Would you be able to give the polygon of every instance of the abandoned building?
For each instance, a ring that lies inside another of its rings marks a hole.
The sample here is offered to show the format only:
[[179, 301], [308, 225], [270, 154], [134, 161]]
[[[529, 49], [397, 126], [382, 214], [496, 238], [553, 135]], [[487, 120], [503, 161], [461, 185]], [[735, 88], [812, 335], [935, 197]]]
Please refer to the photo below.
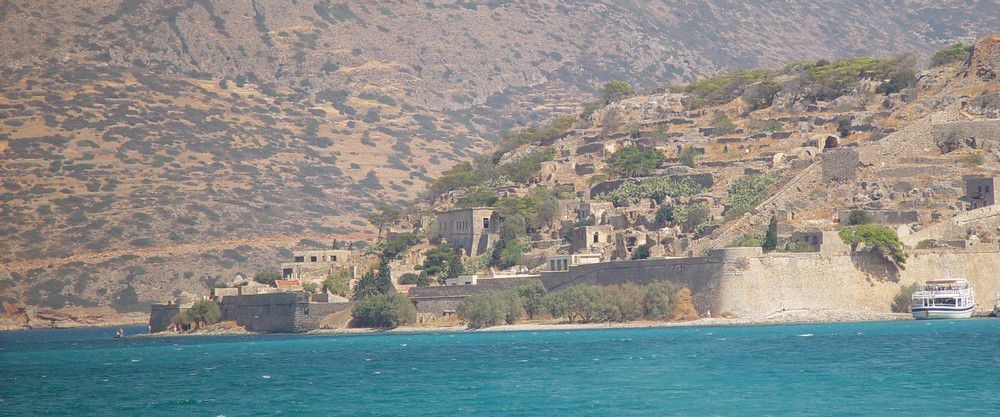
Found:
[[970, 210], [976, 209], [989, 206], [996, 204], [998, 191], [996, 185], [997, 181], [997, 177], [977, 176], [965, 176], [966, 199], [969, 205]]
[[297, 251], [293, 252], [293, 261], [280, 264], [283, 279], [290, 280], [299, 280], [304, 282], [321, 281], [333, 273], [346, 268], [350, 269], [352, 279], [354, 275], [354, 265], [352, 264], [356, 257], [354, 252], [349, 250], [317, 250]]
[[551, 272], [560, 271], [567, 271], [571, 267], [588, 264], [598, 263], [602, 261], [602, 257], [600, 254], [584, 253], [579, 254], [573, 254], [549, 256], [546, 260], [547, 269], [546, 270]]
[[797, 231], [792, 233], [789, 239], [789, 243], [793, 245], [808, 245], [813, 252], [835, 253], [846, 252], [849, 248], [838, 235], [838, 232], [834, 231], [806, 230], [804, 231]]
[[599, 226], [582, 226], [578, 227], [571, 232], [571, 250], [575, 253], [601, 253], [607, 248], [613, 246], [614, 242], [612, 241], [613, 231], [612, 227], [608, 225], [603, 225]]
[[437, 213], [439, 236], [442, 240], [448, 242], [454, 247], [462, 250], [467, 256], [477, 256], [487, 252], [498, 239], [497, 227], [494, 227], [493, 208], [479, 207], [451, 210]]

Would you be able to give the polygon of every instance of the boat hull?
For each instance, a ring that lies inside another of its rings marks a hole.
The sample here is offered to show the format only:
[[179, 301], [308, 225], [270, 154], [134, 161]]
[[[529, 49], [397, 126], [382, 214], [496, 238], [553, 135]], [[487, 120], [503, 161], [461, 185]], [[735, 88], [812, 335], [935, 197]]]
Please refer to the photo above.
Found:
[[966, 319], [971, 317], [974, 306], [970, 306], [968, 307], [957, 308], [937, 307], [913, 308], [912, 307], [911, 312], [914, 318], [919, 320], [936, 319]]

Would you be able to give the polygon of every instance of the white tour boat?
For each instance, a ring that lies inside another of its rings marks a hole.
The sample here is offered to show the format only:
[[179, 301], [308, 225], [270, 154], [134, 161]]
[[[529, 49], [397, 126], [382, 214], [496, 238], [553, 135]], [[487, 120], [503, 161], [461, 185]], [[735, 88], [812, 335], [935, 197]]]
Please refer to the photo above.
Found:
[[971, 317], [972, 311], [976, 304], [974, 290], [966, 279], [958, 278], [928, 280], [922, 290], [915, 292], [912, 296], [911, 313], [915, 319], [962, 319]]

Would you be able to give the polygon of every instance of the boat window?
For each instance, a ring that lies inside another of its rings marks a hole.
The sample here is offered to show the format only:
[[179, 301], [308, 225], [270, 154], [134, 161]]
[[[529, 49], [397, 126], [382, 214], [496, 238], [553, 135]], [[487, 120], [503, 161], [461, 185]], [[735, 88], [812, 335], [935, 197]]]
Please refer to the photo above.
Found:
[[940, 298], [942, 299], [937, 299], [935, 300], [935, 304], [941, 306], [956, 306], [956, 299], [954, 298]]

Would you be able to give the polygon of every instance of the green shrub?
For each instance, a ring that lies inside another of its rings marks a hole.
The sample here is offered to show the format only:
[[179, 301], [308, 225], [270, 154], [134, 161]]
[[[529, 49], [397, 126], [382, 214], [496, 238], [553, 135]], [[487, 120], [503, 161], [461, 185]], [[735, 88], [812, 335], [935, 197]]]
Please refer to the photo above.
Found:
[[[674, 305], [682, 298], [681, 289], [668, 282], [661, 281], [642, 286], [631, 283], [612, 286], [576, 285], [557, 292], [547, 294], [542, 302], [553, 317], [563, 317], [572, 322], [606, 322], [611, 321], [624, 322], [642, 319], [657, 320], [672, 319], [676, 317]], [[692, 309], [689, 298], [686, 302], [687, 309]]]
[[906, 88], [916, 85], [917, 78], [915, 72], [912, 68], [901, 68], [891, 74], [889, 80], [880, 85], [876, 89], [876, 93], [888, 95], [899, 92]]
[[382, 255], [384, 258], [393, 259], [397, 258], [403, 254], [413, 246], [419, 243], [421, 239], [416, 233], [408, 232], [403, 233], [397, 233], [388, 238], [382, 250]]
[[762, 244], [762, 249], [767, 252], [773, 251], [777, 248], [778, 242], [778, 220], [776, 216], [771, 216], [768, 227], [765, 234]]
[[507, 269], [512, 267], [521, 263], [523, 254], [530, 249], [529, 245], [521, 239], [515, 239], [501, 238], [493, 250], [490, 265], [500, 269]]
[[[687, 100], [685, 104], [687, 108], [696, 108], [727, 103], [747, 91], [749, 86], [762, 82], [771, 75], [771, 70], [740, 70], [707, 78], [690, 83], [680, 88], [681, 92], [688, 93], [691, 99]], [[761, 96], [760, 100], [766, 100], [767, 93], [759, 92], [751, 92], [747, 94], [754, 97]], [[774, 86], [768, 85], [761, 88], [769, 90]]]
[[307, 282], [301, 284], [302, 287], [305, 292], [313, 294], [317, 294], [318, 293], [321, 285], [313, 282]]
[[203, 325], [218, 323], [221, 318], [221, 311], [218, 304], [210, 300], [199, 300], [183, 313], [184, 322], [194, 324], [194, 328], [199, 328]]
[[662, 281], [658, 281], [646, 286], [643, 303], [643, 317], [652, 320], [666, 320], [672, 318], [674, 314], [673, 308], [671, 302], [673, 295], [677, 291], [677, 287], [670, 282]]
[[741, 95], [742, 99], [750, 106], [751, 110], [756, 110], [766, 108], [771, 106], [775, 97], [782, 89], [782, 85], [776, 82], [770, 81], [764, 81], [746, 88]]
[[461, 319], [467, 322], [469, 328], [476, 329], [494, 326], [504, 323], [512, 324], [524, 314], [524, 308], [520, 298], [510, 292], [500, 292], [491, 290], [467, 297], [456, 307], [456, 312]]
[[521, 300], [524, 309], [529, 318], [534, 319], [544, 308], [543, 300], [547, 292], [541, 281], [533, 280], [528, 283], [516, 287], [512, 290]]
[[328, 275], [324, 280], [322, 286], [322, 291], [345, 297], [347, 297], [350, 289], [349, 284], [351, 277], [351, 271], [345, 268], [344, 268]]
[[559, 214], [559, 202], [555, 191], [542, 187], [535, 187], [524, 197], [506, 197], [498, 201], [496, 208], [503, 217], [508, 220], [515, 215], [522, 216], [526, 229], [539, 230], [546, 226], [553, 225]]
[[426, 274], [405, 273], [399, 278], [399, 283], [403, 285], [410, 285], [427, 286], [431, 284], [431, 280]]
[[499, 166], [500, 173], [512, 181], [523, 184], [527, 183], [538, 174], [541, 168], [541, 163], [552, 160], [555, 155], [555, 150], [550, 148], [534, 152], [515, 161]]
[[871, 217], [863, 210], [852, 210], [849, 215], [848, 220], [848, 225], [853, 226], [870, 224], [872, 221]]
[[780, 176], [780, 172], [775, 172], [758, 174], [746, 175], [736, 180], [732, 183], [727, 191], [729, 198], [729, 206], [727, 209], [727, 215], [740, 215], [754, 209], [768, 197], [769, 193], [769, 188], [777, 182]]
[[675, 223], [674, 208], [671, 204], [661, 204], [657, 209], [655, 216], [655, 223], [661, 227], [666, 227], [671, 226]]
[[271, 269], [264, 269], [256, 272], [253, 277], [253, 280], [259, 283], [267, 285], [275, 285], [275, 281], [281, 279], [281, 274], [277, 270]]
[[612, 175], [618, 177], [631, 177], [644, 176], [648, 175], [661, 166], [666, 159], [664, 155], [658, 151], [650, 149], [643, 149], [636, 146], [627, 146], [619, 149], [607, 159], [607, 172]]
[[486, 181], [487, 176], [487, 172], [473, 169], [471, 164], [467, 162], [462, 162], [445, 171], [431, 184], [430, 189], [433, 195], [440, 195], [450, 191], [473, 186], [478, 185]]
[[416, 310], [414, 306], [406, 296], [398, 293], [392, 294], [378, 294], [362, 298], [356, 302], [352, 310], [353, 325], [360, 327], [393, 328], [403, 325], [412, 324], [416, 322]]
[[491, 190], [479, 188], [481, 189], [474, 189], [457, 201], [457, 205], [462, 208], [483, 207], [487, 207], [495, 205], [498, 200], [497, 194]]
[[677, 223], [683, 231], [688, 232], [695, 231], [709, 220], [710, 212], [706, 203], [700, 201], [700, 203], [680, 205], [675, 208], [675, 215]]
[[635, 95], [635, 91], [631, 85], [625, 82], [617, 81], [607, 82], [602, 90], [601, 97], [601, 102], [605, 105], [618, 101], [631, 96]]
[[786, 252], [799, 253], [804, 253], [815, 252], [816, 248], [809, 244], [804, 242], [796, 242], [793, 244], [789, 244], [786, 248]]
[[730, 135], [736, 133], [736, 126], [731, 120], [728, 116], [723, 113], [717, 113], [713, 118], [710, 123], [711, 127], [715, 128], [714, 135]]
[[650, 251], [652, 244], [647, 242], [643, 244], [636, 247], [633, 251], [631, 258], [633, 260], [637, 260], [648, 259], [650, 256]]
[[966, 156], [961, 160], [966, 163], [973, 165], [983, 165], [985, 161], [984, 155], [981, 153], [976, 153]]
[[880, 254], [900, 269], [905, 269], [904, 265], [908, 255], [904, 252], [901, 241], [895, 231], [885, 227], [873, 225], [861, 225], [847, 228], [839, 232], [839, 235], [845, 243], [852, 245], [852, 249], [856, 249], [859, 244], [869, 247]]
[[937, 241], [933, 239], [925, 239], [920, 241], [919, 241], [915, 247], [917, 249], [932, 249], [936, 247], [937, 247]]
[[689, 178], [684, 178], [676, 180], [663, 176], [659, 176], [645, 179], [638, 183], [630, 181], [624, 183], [618, 188], [610, 192], [599, 195], [597, 199], [601, 201], [609, 201], [618, 206], [648, 198], [652, 199], [659, 203], [669, 198], [687, 197], [699, 194], [704, 191], [703, 187]]
[[747, 233], [742, 236], [731, 243], [728, 247], [762, 247], [762, 241], [759, 233]]
[[684, 165], [689, 167], [694, 168], [696, 164], [696, 160], [698, 156], [702, 155], [703, 152], [699, 150], [692, 147], [688, 147], [683, 149], [680, 153], [678, 157], [680, 162]]
[[448, 272], [455, 263], [460, 264], [461, 260], [459, 255], [451, 244], [446, 242], [435, 246], [424, 252], [424, 260], [422, 264], [417, 266], [417, 269], [421, 271], [428, 278], [437, 278], [452, 277]]
[[906, 313], [910, 312], [910, 307], [912, 303], [912, 294], [919, 290], [918, 284], [914, 283], [910, 285], [901, 287], [899, 292], [894, 297], [891, 304], [891, 311], [897, 313]]
[[966, 61], [973, 50], [973, 46], [960, 43], [955, 43], [939, 50], [931, 57], [931, 66], [934, 67], [959, 62]]
[[359, 300], [382, 294], [391, 294], [395, 292], [395, 288], [392, 283], [388, 269], [388, 265], [383, 261], [378, 272], [370, 271], [363, 275], [358, 281], [354, 289], [353, 300]]

